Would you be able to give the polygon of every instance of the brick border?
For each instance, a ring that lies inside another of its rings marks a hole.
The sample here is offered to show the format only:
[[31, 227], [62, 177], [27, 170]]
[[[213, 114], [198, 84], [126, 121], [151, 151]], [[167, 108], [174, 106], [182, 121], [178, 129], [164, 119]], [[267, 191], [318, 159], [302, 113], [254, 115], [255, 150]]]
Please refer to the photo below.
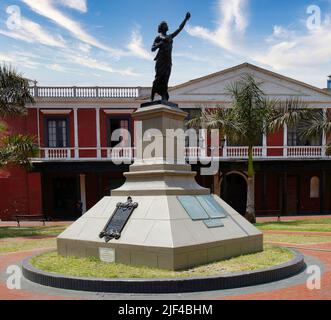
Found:
[[219, 276], [196, 278], [174, 279], [157, 279], [153, 280], [147, 279], [103, 279], [72, 277], [44, 272], [33, 267], [30, 263], [31, 257], [23, 261], [22, 270], [25, 278], [35, 283], [45, 286], [68, 290], [109, 293], [155, 294], [201, 292], [232, 289], [258, 285], [282, 280], [297, 275], [305, 269], [304, 256], [299, 252], [292, 250], [296, 255], [291, 261], [271, 268], [248, 272], [231, 273]]

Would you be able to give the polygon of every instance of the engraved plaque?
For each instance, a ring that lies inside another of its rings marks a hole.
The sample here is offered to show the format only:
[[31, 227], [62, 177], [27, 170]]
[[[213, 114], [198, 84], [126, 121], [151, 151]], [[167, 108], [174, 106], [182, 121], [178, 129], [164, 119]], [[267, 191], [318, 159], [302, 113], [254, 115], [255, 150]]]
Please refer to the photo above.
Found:
[[219, 228], [224, 227], [222, 220], [227, 217], [225, 210], [221, 206], [210, 194], [205, 196], [179, 196], [177, 197], [179, 201], [187, 213], [193, 221], [203, 221], [207, 228]]
[[118, 240], [121, 236], [121, 233], [129, 219], [134, 210], [138, 207], [138, 203], [133, 202], [131, 197], [129, 197], [126, 203], [118, 203], [115, 211], [102, 232], [100, 233], [99, 238], [105, 238], [105, 241], [108, 242], [114, 239]]
[[191, 218], [194, 221], [199, 220], [208, 219], [209, 217], [207, 213], [203, 208], [195, 196], [178, 196], [177, 198], [187, 213]]
[[99, 248], [99, 256], [101, 261], [103, 262], [110, 263], [114, 263], [115, 261], [115, 250], [111, 248]]
[[215, 199], [210, 195], [206, 195], [208, 196], [197, 196], [197, 198], [198, 200], [209, 216], [210, 218], [215, 219], [226, 218], [226, 214], [225, 211]]
[[205, 225], [209, 228], [217, 228], [224, 227], [224, 225], [221, 219], [211, 219], [207, 220], [204, 220]]

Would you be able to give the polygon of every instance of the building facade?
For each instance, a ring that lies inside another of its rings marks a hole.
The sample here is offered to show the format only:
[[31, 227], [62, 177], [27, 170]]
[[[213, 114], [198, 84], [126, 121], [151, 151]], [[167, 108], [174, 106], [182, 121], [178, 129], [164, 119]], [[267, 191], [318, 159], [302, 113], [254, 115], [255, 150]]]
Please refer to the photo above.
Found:
[[[117, 129], [127, 129], [133, 133], [136, 129], [131, 115], [140, 105], [148, 100], [150, 88], [74, 87], [40, 87], [36, 86], [31, 89], [37, 104], [28, 107], [28, 115], [22, 118], [6, 119], [10, 132], [24, 133], [36, 136], [40, 147], [40, 156], [33, 160], [33, 170], [27, 172], [20, 168], [12, 167], [0, 171], [0, 220], [11, 220], [17, 214], [45, 215], [55, 219], [76, 219], [81, 214], [79, 206], [84, 212], [96, 204], [99, 200], [124, 183], [123, 173], [127, 171], [135, 156], [134, 140], [129, 148], [114, 148], [117, 143], [110, 140], [113, 131]], [[284, 128], [274, 134], [261, 137], [261, 145], [254, 149], [256, 175], [255, 184], [255, 200], [257, 215], [331, 214], [331, 157], [326, 156], [326, 146], [331, 137], [324, 135], [315, 139], [303, 141], [294, 128]], [[331, 94], [329, 90], [323, 90], [246, 63], [235, 67], [173, 87], [170, 89], [171, 100], [179, 104], [180, 108], [192, 115], [197, 109], [206, 108], [225, 107], [231, 103], [231, 98], [226, 89], [228, 85], [240, 79], [244, 74], [250, 73], [260, 82], [265, 95], [272, 99], [285, 100], [291, 98], [298, 98], [306, 102], [311, 108], [324, 111], [326, 115], [331, 114]], [[246, 173], [248, 153], [248, 148], [244, 146], [234, 146], [228, 141], [216, 152], [210, 148], [207, 137], [203, 146], [195, 148], [187, 148], [187, 160], [212, 159], [219, 162], [219, 172], [213, 176], [197, 176], [198, 182], [220, 196], [241, 213], [244, 213], [247, 196], [247, 178]], [[193, 167], [197, 170], [203, 165], [198, 162]]]

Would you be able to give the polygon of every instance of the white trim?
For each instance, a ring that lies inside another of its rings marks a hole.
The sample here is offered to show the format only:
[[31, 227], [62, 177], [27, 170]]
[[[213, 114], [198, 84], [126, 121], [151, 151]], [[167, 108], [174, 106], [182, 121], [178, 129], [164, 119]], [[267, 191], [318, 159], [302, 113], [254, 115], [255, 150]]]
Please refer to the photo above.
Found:
[[101, 142], [100, 125], [100, 108], [96, 108], [96, 132], [97, 154], [97, 158], [101, 159], [100, 158], [102, 157], [101, 148]]
[[287, 150], [288, 142], [288, 128], [286, 124], [284, 126], [283, 134], [284, 132], [283, 144], [284, 150], [283, 148], [284, 152], [284, 157], [287, 157], [288, 153], [287, 152], [288, 148]]
[[75, 152], [75, 158], [79, 158], [79, 144], [78, 127], [78, 109], [76, 108], [74, 108], [74, 134]]
[[[326, 152], [327, 140], [327, 135], [325, 131], [323, 131], [322, 142], [322, 148], [323, 146], [322, 155], [323, 157], [326, 156]], [[327, 108], [324, 108], [323, 111], [323, 115], [326, 120], [327, 118], [327, 112], [328, 114]]]
[[263, 157], [266, 157], [267, 155], [267, 136], [264, 132], [263, 137], [263, 147], [262, 154], [263, 152]]
[[40, 127], [40, 110], [41, 109], [37, 108], [37, 125], [38, 139], [38, 143], [40, 149], [41, 146], [41, 142]]
[[48, 115], [58, 115], [69, 114], [73, 111], [71, 110], [65, 110], [61, 109], [53, 110], [43, 110], [45, 109], [41, 110], [41, 113]]
[[86, 197], [86, 175], [82, 174], [80, 176], [80, 198], [81, 198], [83, 214], [85, 214], [87, 210]]
[[122, 109], [124, 110], [118, 109], [120, 110], [115, 109], [111, 110], [113, 109], [103, 109], [104, 113], [109, 114], [131, 114], [136, 111], [133, 109]]

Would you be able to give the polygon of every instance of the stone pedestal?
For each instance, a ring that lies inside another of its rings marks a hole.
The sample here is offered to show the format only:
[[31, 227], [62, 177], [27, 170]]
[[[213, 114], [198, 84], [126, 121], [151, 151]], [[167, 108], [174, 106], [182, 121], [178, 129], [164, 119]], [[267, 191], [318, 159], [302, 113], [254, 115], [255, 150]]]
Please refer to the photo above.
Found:
[[[106, 197], [59, 236], [57, 241], [59, 254], [66, 256], [73, 256], [84, 257], [91, 256], [98, 257], [103, 260], [131, 265], [140, 265], [165, 269], [176, 270], [186, 269], [191, 267], [241, 255], [263, 251], [263, 237], [261, 232], [248, 222], [244, 218], [217, 196], [212, 196], [226, 215], [222, 222], [224, 226], [215, 228], [208, 228], [202, 220], [194, 222], [180, 201], [180, 196], [205, 196], [210, 194], [210, 190], [199, 186], [195, 179], [196, 173], [191, 171], [191, 166], [185, 163], [185, 137], [179, 132], [177, 142], [180, 146], [177, 151], [167, 155], [165, 151], [166, 145], [172, 145], [172, 140], [167, 129], [183, 129], [183, 124], [186, 114], [179, 109], [164, 105], [156, 105], [143, 108], [133, 114], [134, 119], [141, 122], [141, 130], [148, 138], [148, 130], [153, 129], [158, 130], [151, 133], [158, 148], [152, 153], [148, 153], [151, 142], [145, 142], [140, 138], [136, 139], [137, 149], [137, 158], [135, 162], [130, 168], [130, 172], [125, 173], [126, 183], [120, 188], [113, 191], [110, 197]], [[117, 203], [126, 201], [128, 196], [132, 197], [134, 202], [138, 202], [138, 207], [133, 213], [118, 240], [112, 240], [108, 243], [98, 237], [114, 212]]]

